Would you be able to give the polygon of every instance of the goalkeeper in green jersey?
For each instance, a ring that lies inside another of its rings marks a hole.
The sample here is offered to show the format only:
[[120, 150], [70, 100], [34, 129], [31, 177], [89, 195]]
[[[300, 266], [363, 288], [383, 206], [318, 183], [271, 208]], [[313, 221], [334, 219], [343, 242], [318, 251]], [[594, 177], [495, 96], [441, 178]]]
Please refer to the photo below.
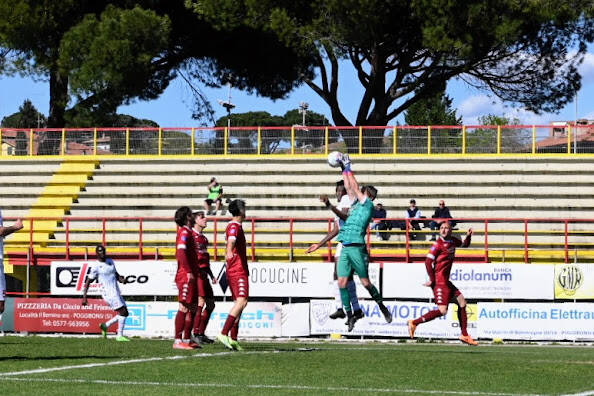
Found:
[[382, 302], [378, 289], [369, 281], [368, 269], [369, 257], [366, 246], [365, 238], [374, 208], [372, 202], [377, 196], [377, 189], [369, 184], [360, 188], [351, 170], [351, 162], [348, 154], [343, 154], [340, 161], [345, 188], [350, 199], [356, 201], [351, 208], [350, 212], [343, 226], [340, 230], [337, 240], [341, 242], [343, 246], [337, 266], [338, 285], [343, 306], [347, 314], [348, 332], [353, 330], [356, 319], [352, 311], [347, 286], [348, 278], [353, 272], [358, 275], [362, 284], [368, 291], [379, 307], [387, 323], [392, 322], [392, 315]]

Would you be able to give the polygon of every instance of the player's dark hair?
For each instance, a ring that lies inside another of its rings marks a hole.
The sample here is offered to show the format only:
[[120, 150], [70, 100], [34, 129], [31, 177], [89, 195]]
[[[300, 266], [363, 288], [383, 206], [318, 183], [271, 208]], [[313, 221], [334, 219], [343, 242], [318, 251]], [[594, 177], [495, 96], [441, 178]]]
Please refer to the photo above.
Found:
[[97, 254], [100, 251], [98, 250], [102, 250], [104, 252], [106, 251], [105, 246], [101, 245], [97, 245], [95, 250]]
[[377, 197], [377, 190], [374, 186], [370, 185], [365, 185], [367, 186], [364, 186], [365, 191], [368, 191], [370, 195], [374, 196], [372, 197]]
[[344, 180], [340, 180], [336, 182], [336, 187], [344, 186]]
[[216, 180], [215, 176], [214, 178], [213, 176], [210, 180], [211, 183]]
[[241, 211], [245, 210], [245, 203], [243, 200], [237, 199], [232, 201], [231, 202], [228, 207], [229, 212], [234, 216], [239, 216], [241, 212]]
[[186, 225], [188, 216], [192, 215], [192, 211], [189, 207], [185, 206], [178, 208], [175, 213], [175, 221], [178, 226], [182, 227]]

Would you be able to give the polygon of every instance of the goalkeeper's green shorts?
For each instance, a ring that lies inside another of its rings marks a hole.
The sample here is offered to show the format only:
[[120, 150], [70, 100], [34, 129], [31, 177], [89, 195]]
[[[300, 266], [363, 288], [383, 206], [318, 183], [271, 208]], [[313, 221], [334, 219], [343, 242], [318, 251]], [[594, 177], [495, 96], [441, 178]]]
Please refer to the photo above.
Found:
[[337, 267], [337, 273], [338, 277], [349, 277], [354, 272], [361, 278], [369, 278], [368, 271], [369, 258], [366, 246], [363, 244], [352, 244], [354, 245], [343, 246]]

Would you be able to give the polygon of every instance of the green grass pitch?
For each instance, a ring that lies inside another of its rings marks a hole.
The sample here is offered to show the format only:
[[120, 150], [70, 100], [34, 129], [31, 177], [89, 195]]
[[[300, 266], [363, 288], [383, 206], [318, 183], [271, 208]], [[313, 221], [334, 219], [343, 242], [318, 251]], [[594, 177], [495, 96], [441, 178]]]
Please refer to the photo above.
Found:
[[258, 395], [262, 394], [319, 395], [393, 394], [418, 395], [594, 395], [594, 346], [491, 345], [469, 346], [445, 343], [351, 342], [324, 341], [300, 342], [242, 342], [245, 352], [229, 352], [217, 343], [195, 351], [178, 351], [171, 348], [171, 341], [136, 339], [128, 343], [118, 343], [111, 339], [31, 336], [27, 337], [8, 336], [0, 338], [0, 394], [5, 395], [142, 395]]

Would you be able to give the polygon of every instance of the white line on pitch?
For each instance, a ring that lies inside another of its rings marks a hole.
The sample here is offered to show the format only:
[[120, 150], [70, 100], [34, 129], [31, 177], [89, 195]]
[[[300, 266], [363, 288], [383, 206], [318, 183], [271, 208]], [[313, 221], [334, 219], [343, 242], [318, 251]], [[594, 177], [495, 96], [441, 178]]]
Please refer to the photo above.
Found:
[[[129, 364], [140, 363], [155, 361], [176, 360], [190, 358], [200, 358], [218, 356], [223, 356], [235, 353], [233, 352], [219, 352], [217, 353], [204, 353], [192, 355], [182, 356], [159, 357], [125, 360], [106, 362], [90, 363], [78, 365], [63, 366], [20, 371], [0, 373], [0, 378], [4, 377], [28, 374], [34, 374], [68, 370], [74, 369], [99, 367]], [[243, 353], [242, 354], [272, 353], [269, 351], [256, 351]]]
[[567, 394], [561, 396], [590, 396], [594, 395], [594, 390], [588, 390], [590, 391], [579, 392], [581, 393]]
[[505, 393], [473, 391], [456, 391], [390, 388], [363, 388], [341, 387], [325, 387], [301, 385], [281, 385], [259, 384], [232, 384], [210, 383], [187, 383], [128, 381], [97, 380], [79, 379], [54, 379], [32, 378], [14, 378], [16, 377], [4, 378], [0, 377], [0, 381], [41, 382], [47, 382], [77, 384], [112, 385], [157, 386], [189, 387], [204, 388], [239, 388], [262, 389], [281, 389], [311, 391], [321, 391], [381, 393], [435, 394], [446, 395], [466, 395], [489, 396], [540, 396], [535, 394], [527, 394]]

